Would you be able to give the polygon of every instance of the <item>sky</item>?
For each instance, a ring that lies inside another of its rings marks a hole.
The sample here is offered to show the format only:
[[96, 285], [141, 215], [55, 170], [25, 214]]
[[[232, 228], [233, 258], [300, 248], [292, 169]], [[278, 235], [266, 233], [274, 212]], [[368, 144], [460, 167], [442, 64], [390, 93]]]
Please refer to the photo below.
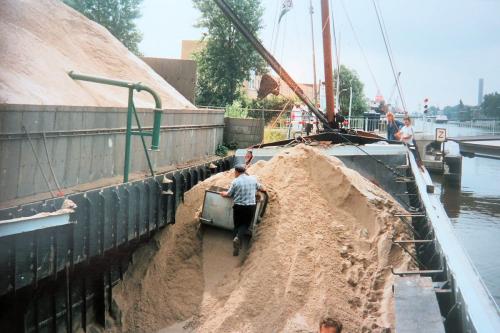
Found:
[[[484, 93], [500, 92], [500, 0], [376, 0], [381, 10], [397, 70], [401, 75], [400, 80], [408, 109], [412, 112], [421, 110], [424, 98], [429, 98], [430, 104], [441, 107], [458, 104], [460, 98], [467, 105], [477, 105], [478, 79], [484, 77]], [[365, 95], [373, 99], [377, 94], [377, 85], [382, 95], [393, 105], [396, 97], [390, 98], [395, 81], [374, 10], [372, 0], [331, 0], [341, 63], [356, 71], [365, 86]], [[260, 39], [282, 64], [296, 81], [309, 84], [313, 81], [312, 44], [309, 10], [309, 0], [294, 0], [292, 10], [286, 14], [277, 28], [276, 14], [282, 0], [261, 0], [265, 11], [262, 19], [264, 27], [259, 34]], [[144, 0], [142, 6], [142, 17], [137, 20], [138, 29], [143, 33], [143, 39], [139, 46], [141, 52], [146, 56], [173, 58], [180, 58], [182, 39], [201, 39], [203, 30], [193, 27], [200, 14], [192, 5], [191, 0]], [[323, 78], [320, 0], [312, 0], [314, 11], [315, 48], [318, 79]], [[350, 25], [346, 15], [350, 16], [355, 33]], [[375, 81], [370, 74], [370, 68], [375, 76]], [[359, 37], [360, 48], [355, 36]], [[362, 53], [366, 53], [367, 63]]]

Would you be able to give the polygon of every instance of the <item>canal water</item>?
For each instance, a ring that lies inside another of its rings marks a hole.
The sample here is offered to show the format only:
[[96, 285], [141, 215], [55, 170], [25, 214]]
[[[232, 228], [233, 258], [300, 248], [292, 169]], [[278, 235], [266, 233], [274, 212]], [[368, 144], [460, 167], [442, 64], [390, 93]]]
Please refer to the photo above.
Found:
[[[494, 159], [479, 157], [463, 157], [462, 170], [462, 180], [460, 186], [449, 186], [445, 185], [441, 176], [432, 175], [433, 180], [441, 195], [441, 200], [447, 213], [450, 218], [457, 236], [466, 250], [497, 304], [500, 304], [500, 159]], [[454, 124], [444, 125], [427, 124], [426, 132], [433, 131], [435, 127], [447, 127], [450, 136], [464, 136], [485, 134], [484, 129], [460, 128]], [[444, 148], [452, 153], [458, 154], [458, 144], [449, 141]]]

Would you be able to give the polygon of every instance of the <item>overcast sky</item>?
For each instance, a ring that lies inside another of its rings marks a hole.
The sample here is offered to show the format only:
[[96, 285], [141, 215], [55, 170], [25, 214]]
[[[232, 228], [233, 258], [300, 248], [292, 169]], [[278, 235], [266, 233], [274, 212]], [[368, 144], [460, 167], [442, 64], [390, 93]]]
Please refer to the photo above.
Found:
[[[485, 78], [485, 93], [500, 91], [500, 0], [377, 0], [382, 11], [396, 64], [401, 73], [401, 81], [409, 110], [415, 112], [425, 97], [429, 97], [431, 105], [444, 106], [457, 104], [460, 98], [469, 105], [477, 104], [478, 78]], [[365, 86], [365, 94], [372, 99], [377, 93], [376, 86], [349, 24], [343, 2], [383, 95], [388, 99], [394, 87], [394, 80], [371, 0], [332, 0], [334, 18], [340, 46], [340, 62], [357, 71]], [[264, 28], [260, 34], [260, 39], [298, 82], [312, 82], [312, 54], [309, 14], [309, 0], [293, 0], [294, 8], [285, 16], [276, 35], [276, 10], [282, 0], [262, 0], [265, 11], [263, 18]], [[182, 39], [200, 39], [202, 31], [192, 26], [200, 15], [189, 0], [144, 0], [142, 7], [142, 16], [137, 23], [144, 37], [139, 49], [147, 56], [180, 58]], [[320, 0], [313, 0], [318, 79], [323, 77], [321, 31]], [[277, 47], [272, 46], [273, 35], [278, 40]]]

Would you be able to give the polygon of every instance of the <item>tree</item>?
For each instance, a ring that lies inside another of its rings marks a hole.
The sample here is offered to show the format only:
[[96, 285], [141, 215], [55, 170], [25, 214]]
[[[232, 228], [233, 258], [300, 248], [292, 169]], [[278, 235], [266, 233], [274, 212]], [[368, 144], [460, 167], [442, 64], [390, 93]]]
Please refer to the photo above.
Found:
[[[194, 56], [197, 62], [198, 76], [196, 99], [196, 103], [200, 105], [223, 106], [230, 104], [239, 97], [242, 83], [250, 78], [250, 71], [254, 70], [258, 73], [264, 73], [266, 68], [264, 61], [251, 45], [224, 15], [216, 5], [210, 0], [193, 0], [194, 7], [200, 10], [201, 16], [195, 26], [206, 29], [206, 34], [203, 39], [206, 43], [204, 48]], [[227, 0], [229, 4], [246, 27], [256, 36], [262, 28], [262, 19], [263, 9], [260, 0]]]
[[[359, 116], [368, 110], [368, 105], [365, 98], [363, 90], [364, 86], [360, 80], [356, 71], [352, 70], [342, 64], [340, 67], [340, 93], [339, 97], [340, 103], [340, 112], [344, 115], [348, 115], [349, 109], [350, 88], [352, 84], [352, 116]], [[334, 76], [336, 79], [337, 75], [335, 72]]]
[[483, 101], [481, 105], [481, 109], [483, 110], [484, 114], [490, 117], [499, 118], [500, 116], [500, 94], [497, 92], [495, 92], [490, 94], [486, 94]]
[[[255, 118], [264, 118], [266, 125], [274, 121], [283, 109], [290, 110], [292, 109], [295, 103], [299, 101], [297, 97], [290, 98], [280, 95], [278, 96], [270, 95], [265, 98], [261, 99], [251, 99], [243, 97], [241, 99], [244, 106], [251, 110], [248, 111], [248, 116]], [[277, 110], [274, 112], [268, 110], [270, 110]], [[283, 115], [287, 115], [286, 111]], [[259, 111], [261, 110], [267, 110], [265, 111]]]
[[108, 31], [125, 45], [129, 50], [140, 56], [138, 45], [142, 39], [142, 35], [138, 30], [134, 20], [140, 17], [140, 5], [143, 0], [63, 0], [64, 2], [90, 19], [104, 26]]

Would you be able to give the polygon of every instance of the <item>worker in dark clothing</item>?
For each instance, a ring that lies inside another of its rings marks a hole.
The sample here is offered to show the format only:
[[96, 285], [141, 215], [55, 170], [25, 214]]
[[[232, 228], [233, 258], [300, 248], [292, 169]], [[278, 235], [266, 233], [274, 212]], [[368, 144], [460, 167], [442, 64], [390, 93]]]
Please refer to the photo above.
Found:
[[239, 165], [235, 167], [235, 177], [228, 191], [224, 191], [219, 194], [224, 197], [231, 197], [233, 200], [233, 219], [234, 223], [233, 240], [233, 255], [238, 257], [241, 243], [243, 237], [247, 232], [255, 213], [256, 203], [256, 191], [265, 191], [261, 184], [257, 181], [256, 177], [246, 174], [246, 169], [245, 165]]

